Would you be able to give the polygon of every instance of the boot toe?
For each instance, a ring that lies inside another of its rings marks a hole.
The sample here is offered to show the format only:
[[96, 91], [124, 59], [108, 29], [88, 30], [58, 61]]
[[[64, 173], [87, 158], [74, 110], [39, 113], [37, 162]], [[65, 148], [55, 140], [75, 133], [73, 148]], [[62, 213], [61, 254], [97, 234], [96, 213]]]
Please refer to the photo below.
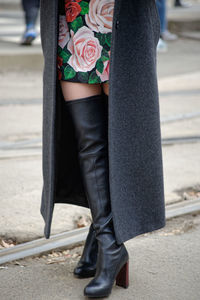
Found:
[[85, 268], [87, 267], [79, 266], [81, 267], [76, 267], [74, 270], [74, 275], [77, 277], [82, 278], [86, 278], [95, 276], [96, 268]]
[[99, 298], [108, 297], [110, 293], [110, 290], [106, 289], [108, 288], [103, 287], [100, 285], [96, 283], [90, 282], [92, 283], [90, 283], [85, 287], [84, 291], [84, 295], [90, 298]]

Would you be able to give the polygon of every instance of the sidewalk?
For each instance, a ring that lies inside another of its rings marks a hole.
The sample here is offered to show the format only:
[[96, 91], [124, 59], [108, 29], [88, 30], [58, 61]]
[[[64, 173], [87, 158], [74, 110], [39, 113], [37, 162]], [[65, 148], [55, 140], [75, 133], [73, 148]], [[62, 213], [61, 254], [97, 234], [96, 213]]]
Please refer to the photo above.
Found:
[[[111, 296], [107, 299], [112, 300], [120, 299], [129, 300], [200, 300], [200, 257], [199, 253], [200, 245], [200, 215], [195, 217], [189, 216], [171, 220], [165, 228], [156, 232], [130, 240], [125, 244], [129, 253], [130, 284], [128, 289], [124, 289], [114, 285]], [[1, 294], [1, 300], [62, 300], [82, 300], [86, 299], [83, 295], [83, 289], [91, 279], [76, 279], [73, 275], [73, 270], [81, 254], [82, 247], [71, 250], [66, 250], [63, 252], [57, 252], [34, 259], [30, 258], [2, 266], [0, 270]]]

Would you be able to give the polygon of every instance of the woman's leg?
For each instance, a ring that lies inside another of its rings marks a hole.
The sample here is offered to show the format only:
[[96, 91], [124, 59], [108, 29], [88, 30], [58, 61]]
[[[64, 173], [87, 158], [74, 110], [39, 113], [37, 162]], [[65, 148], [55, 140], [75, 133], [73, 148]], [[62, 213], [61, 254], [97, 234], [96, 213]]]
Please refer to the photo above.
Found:
[[[84, 249], [76, 267], [74, 269], [74, 275], [80, 278], [84, 278], [93, 277], [96, 271], [97, 256], [98, 250], [98, 245], [93, 226], [93, 222], [90, 227], [88, 235], [85, 244]], [[104, 93], [108, 95], [108, 84], [90, 84], [74, 82], [65, 81], [61, 81], [62, 92], [67, 105], [68, 100], [74, 100], [74, 102], [79, 99], [97, 95], [101, 95], [103, 89]]]
[[[118, 286], [128, 287], [128, 253], [123, 243], [117, 245], [113, 224], [109, 187], [109, 173], [108, 150], [108, 103], [107, 98], [102, 94], [101, 85], [99, 85], [94, 89], [94, 85], [86, 87], [79, 87], [78, 83], [74, 94], [69, 90], [63, 90], [66, 92], [65, 99], [71, 100], [74, 99], [74, 101], [65, 101], [65, 108], [72, 121], [77, 142], [78, 155], [83, 182], [92, 216], [95, 235], [98, 242], [98, 254], [96, 264], [96, 271], [95, 276], [91, 282], [85, 287], [84, 292], [85, 296], [92, 297], [105, 297], [109, 295], [115, 280]], [[108, 85], [103, 85], [104, 92], [108, 91]], [[92, 274], [94, 274], [94, 266], [92, 263]], [[81, 263], [81, 270], [83, 265]]]
[[93, 84], [81, 83], [65, 81], [61, 81], [61, 85], [62, 91], [64, 98], [66, 101], [70, 100], [74, 100], [78, 99], [92, 96], [101, 94], [101, 85], [99, 84]]
[[109, 94], [109, 83], [102, 83], [102, 88], [104, 92], [108, 97]]
[[80, 83], [65, 81], [61, 81], [61, 86], [63, 95], [65, 100], [75, 100], [81, 98], [97, 95], [100, 95], [103, 89], [104, 92], [107, 96], [109, 93], [109, 83], [95, 84]]

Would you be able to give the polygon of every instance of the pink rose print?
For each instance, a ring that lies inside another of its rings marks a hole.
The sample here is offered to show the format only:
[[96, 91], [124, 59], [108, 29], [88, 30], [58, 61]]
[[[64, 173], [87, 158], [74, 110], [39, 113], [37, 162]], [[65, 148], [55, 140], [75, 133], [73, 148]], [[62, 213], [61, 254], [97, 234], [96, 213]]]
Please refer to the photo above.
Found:
[[96, 32], [105, 33], [111, 32], [112, 30], [112, 24], [114, 8], [114, 0], [90, 0], [89, 5], [89, 14], [85, 14], [85, 19], [87, 26], [91, 29]]
[[93, 32], [88, 27], [84, 26], [80, 28], [79, 28], [77, 32], [75, 33], [71, 30], [70, 32], [72, 37], [69, 42], [67, 46], [68, 49], [71, 53], [72, 54], [68, 61], [68, 63], [76, 72], [81, 71], [79, 72], [84, 72], [91, 71], [95, 66], [96, 62], [101, 56], [101, 52], [103, 47], [100, 45], [99, 40], [95, 37]]
[[69, 30], [65, 16], [61, 16], [60, 14], [59, 19], [59, 35], [58, 42], [59, 46], [63, 49], [69, 40], [70, 38], [69, 34]]
[[[109, 80], [109, 72], [110, 64], [110, 60], [106, 60], [108, 61], [103, 62], [104, 66], [103, 72], [101, 74], [96, 68], [96, 72], [97, 74], [100, 78], [102, 82], [105, 81]], [[110, 51], [108, 52], [109, 54], [110, 56]]]

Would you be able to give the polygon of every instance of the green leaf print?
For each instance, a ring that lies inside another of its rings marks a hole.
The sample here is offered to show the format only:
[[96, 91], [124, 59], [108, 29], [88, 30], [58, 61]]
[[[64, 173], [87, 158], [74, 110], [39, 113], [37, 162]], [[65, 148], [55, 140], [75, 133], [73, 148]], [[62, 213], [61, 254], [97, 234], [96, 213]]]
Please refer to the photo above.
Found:
[[65, 79], [70, 79], [75, 77], [76, 73], [74, 69], [69, 65], [67, 65], [64, 70], [64, 73]]
[[90, 74], [89, 78], [88, 83], [92, 84], [96, 83], [100, 83], [101, 82], [100, 78], [96, 73], [96, 71], [94, 71]]
[[74, 20], [74, 21], [70, 23], [70, 30], [71, 28], [74, 32], [74, 33], [78, 32], [76, 31], [83, 26], [83, 21], [81, 16], [79, 16], [79, 17]]
[[106, 61], [109, 60], [109, 55], [108, 51], [107, 51], [104, 49], [102, 49], [102, 54], [101, 59], [102, 61]]
[[106, 36], [106, 43], [110, 48], [111, 44], [111, 33], [107, 33]]
[[66, 63], [69, 59], [69, 58], [71, 55], [71, 53], [67, 50], [62, 51], [64, 50], [62, 50], [59, 54], [60, 57], [63, 58], [63, 63]]
[[104, 46], [106, 42], [106, 34], [99, 33], [95, 33], [95, 37], [98, 39], [101, 46]]
[[86, 72], [78, 72], [77, 75], [78, 73], [78, 78], [80, 81], [81, 82], [88, 82], [89, 74]]
[[103, 72], [104, 66], [104, 65], [101, 59], [98, 59], [96, 64], [96, 68], [101, 74]]
[[88, 14], [89, 10], [89, 6], [88, 2], [82, 1], [78, 4], [81, 6], [81, 10], [80, 14], [83, 15]]

